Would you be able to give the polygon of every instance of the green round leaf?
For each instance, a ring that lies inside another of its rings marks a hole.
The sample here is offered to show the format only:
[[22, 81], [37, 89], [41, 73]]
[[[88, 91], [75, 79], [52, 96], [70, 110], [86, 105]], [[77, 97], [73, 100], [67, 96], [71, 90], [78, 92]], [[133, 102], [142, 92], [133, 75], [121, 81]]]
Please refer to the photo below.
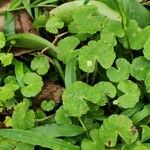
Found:
[[114, 101], [114, 104], [116, 104], [121, 107], [124, 108], [130, 108], [134, 107], [139, 100], [140, 95], [140, 91], [137, 85], [133, 82], [129, 80], [127, 80], [119, 82], [118, 86], [116, 87], [125, 94], [123, 94], [123, 95], [118, 98], [118, 99]]
[[[105, 119], [102, 125], [99, 130], [99, 135], [106, 146], [110, 147], [114, 147], [116, 145], [118, 136], [119, 136], [123, 139], [125, 143], [130, 144], [136, 141], [137, 137], [138, 137], [138, 133], [134, 126], [133, 125], [132, 121], [127, 117], [123, 115], [113, 115], [106, 119]], [[134, 129], [136, 131], [131, 131]]]
[[13, 54], [11, 53], [0, 53], [0, 60], [4, 67], [10, 65], [12, 62], [13, 58]]
[[63, 98], [63, 105], [64, 109], [66, 109], [71, 116], [81, 117], [84, 113], [85, 115], [89, 109], [88, 105], [87, 105], [86, 101], [89, 101], [93, 103], [98, 105], [103, 106], [107, 103], [108, 99], [108, 97], [114, 98], [116, 94], [116, 90], [114, 86], [109, 82], [101, 82], [92, 87], [93, 86], [90, 86], [85, 83], [78, 81], [77, 81], [74, 83], [64, 91], [62, 98]]
[[46, 100], [42, 102], [41, 105], [42, 109], [45, 111], [49, 111], [53, 110], [55, 106], [55, 102], [51, 100], [50, 101], [46, 101]]
[[150, 37], [149, 37], [144, 46], [143, 53], [144, 53], [144, 57], [149, 60], [150, 60]]
[[34, 125], [34, 117], [35, 119], [34, 111], [32, 110], [27, 109], [29, 108], [30, 104], [29, 100], [25, 99], [24, 98], [23, 102], [20, 103], [16, 106], [12, 116], [12, 124], [13, 128], [22, 129], [31, 129]]
[[21, 88], [21, 93], [24, 95], [22, 96], [29, 97], [33, 97], [37, 95], [42, 89], [43, 85], [43, 82], [41, 77], [35, 73], [26, 73], [23, 78], [23, 83], [27, 85]]
[[[129, 26], [127, 28], [126, 33], [130, 44], [130, 48], [132, 48], [134, 50], [138, 50], [142, 49], [150, 34], [150, 27], [148, 26], [143, 29], [139, 28], [139, 27], [136, 21], [132, 20], [130, 21], [129, 22]], [[126, 37], [124, 37], [122, 41], [123, 41], [123, 43], [124, 47], [128, 49], [128, 43]]]
[[15, 93], [15, 91], [19, 89], [19, 86], [16, 81], [15, 77], [11, 76], [9, 76], [5, 79], [4, 83], [5, 81], [5, 85], [1, 87], [0, 88], [0, 101], [5, 101], [10, 99], [14, 97]]
[[117, 82], [124, 81], [122, 80], [127, 80], [129, 78], [130, 68], [130, 64], [126, 59], [120, 58], [116, 60], [116, 65], [118, 69], [116, 69], [113, 67], [112, 67], [108, 69], [107, 70], [107, 75], [110, 80], [110, 81]]
[[46, 24], [46, 30], [50, 32], [51, 33], [57, 34], [58, 33], [58, 29], [59, 29], [63, 28], [64, 24], [62, 20], [58, 17], [54, 16], [53, 16], [51, 17], [50, 17]]
[[38, 56], [34, 57], [34, 58], [31, 63], [31, 66], [32, 70], [36, 71], [39, 75], [43, 75], [47, 73], [50, 67], [49, 61], [47, 57], [45, 56]]
[[104, 16], [97, 16], [93, 15], [95, 14], [97, 10], [95, 9], [97, 8], [92, 5], [88, 6], [89, 5], [84, 5], [80, 7], [73, 13], [73, 23], [72, 21], [69, 25], [69, 32], [74, 33], [89, 33], [91, 34], [96, 33], [96, 32], [101, 30], [102, 26], [102, 22], [104, 18]]
[[131, 76], [135, 77], [137, 80], [145, 80], [146, 76], [146, 75], [150, 70], [150, 61], [145, 58], [142, 56], [139, 57], [134, 59], [131, 66], [130, 70]]
[[76, 52], [74, 51], [73, 50], [78, 46], [80, 42], [78, 38], [74, 36], [69, 36], [65, 38], [60, 41], [59, 42], [57, 48], [57, 53], [58, 59], [66, 63], [69, 59], [71, 59], [76, 56]]
[[88, 44], [88, 46], [83, 46], [79, 51], [79, 58], [78, 56], [79, 65], [80, 69], [81, 69], [86, 72], [90, 73], [94, 71], [95, 67], [95, 64], [96, 60], [100, 63], [102, 67], [106, 69], [110, 67], [113, 63], [116, 56], [115, 57], [115, 53], [113, 47], [111, 43], [109, 45], [107, 42], [107, 44], [102, 40], [101, 40], [97, 42], [95, 41], [90, 41]]

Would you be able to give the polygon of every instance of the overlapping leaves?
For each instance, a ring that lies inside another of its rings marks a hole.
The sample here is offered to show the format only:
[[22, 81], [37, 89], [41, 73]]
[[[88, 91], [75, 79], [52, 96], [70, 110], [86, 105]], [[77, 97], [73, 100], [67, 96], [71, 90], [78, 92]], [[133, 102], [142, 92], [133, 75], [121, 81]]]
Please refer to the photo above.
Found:
[[34, 119], [35, 117], [34, 112], [33, 110], [29, 110], [30, 103], [29, 100], [25, 99], [24, 98], [23, 102], [19, 103], [15, 108], [15, 111], [13, 112], [12, 119], [12, 124], [13, 128], [20, 129], [31, 129], [34, 125]]
[[95, 14], [97, 10], [96, 9], [93, 5], [88, 6], [87, 4], [86, 6], [82, 6], [77, 9], [73, 14], [73, 22], [70, 23], [69, 28], [69, 32], [74, 33], [89, 33], [91, 34], [96, 33], [96, 32], [101, 30], [103, 21], [105, 17], [103, 16], [94, 16], [94, 14]]
[[5, 101], [10, 99], [14, 97], [15, 93], [15, 91], [19, 89], [19, 85], [18, 85], [14, 76], [9, 76], [5, 79], [4, 83], [5, 81], [5, 85], [4, 86], [0, 86], [0, 101]]
[[111, 98], [115, 97], [116, 93], [116, 90], [114, 86], [109, 82], [101, 82], [97, 84], [93, 87], [86, 84], [82, 82], [78, 81], [76, 82], [66, 89], [64, 93], [62, 99], [63, 97], [63, 106], [69, 113], [72, 116], [80, 117], [81, 116], [84, 114], [86, 114], [89, 109], [88, 104], [87, 105], [86, 101], [89, 101], [93, 103], [97, 104], [101, 106], [105, 105], [107, 103], [108, 97], [112, 97]]

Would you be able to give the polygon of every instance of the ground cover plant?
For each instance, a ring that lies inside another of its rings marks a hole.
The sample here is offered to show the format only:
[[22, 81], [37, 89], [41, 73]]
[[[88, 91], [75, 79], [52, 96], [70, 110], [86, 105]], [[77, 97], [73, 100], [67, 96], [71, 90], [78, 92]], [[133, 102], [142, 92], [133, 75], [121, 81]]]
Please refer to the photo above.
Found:
[[[149, 1], [125, 0], [72, 0], [68, 1], [48, 0], [11, 0], [7, 9], [0, 11], [0, 15], [3, 16], [3, 28], [0, 32], [0, 150], [84, 150], [150, 150], [150, 53], [150, 22]], [[16, 18], [25, 14], [16, 21]]]

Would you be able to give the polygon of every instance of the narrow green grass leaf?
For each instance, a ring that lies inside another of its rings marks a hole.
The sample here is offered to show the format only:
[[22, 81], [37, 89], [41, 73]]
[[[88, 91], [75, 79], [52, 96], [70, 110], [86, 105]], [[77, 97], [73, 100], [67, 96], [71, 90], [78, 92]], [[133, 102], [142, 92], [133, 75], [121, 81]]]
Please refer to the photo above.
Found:
[[0, 136], [10, 139], [16, 140], [17, 141], [21, 141], [21, 142], [33, 145], [38, 145], [42, 147], [48, 148], [56, 150], [79, 150], [79, 148], [75, 146], [70, 143], [63, 140], [52, 137], [50, 136], [52, 135], [47, 135], [43, 134], [41, 130], [38, 132], [31, 131], [29, 130], [13, 129], [1, 129], [0, 132]]

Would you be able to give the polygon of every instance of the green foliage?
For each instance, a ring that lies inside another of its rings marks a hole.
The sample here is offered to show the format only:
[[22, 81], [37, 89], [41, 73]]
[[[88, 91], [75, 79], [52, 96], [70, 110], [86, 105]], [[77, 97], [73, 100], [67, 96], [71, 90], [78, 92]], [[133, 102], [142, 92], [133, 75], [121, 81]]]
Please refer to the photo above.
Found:
[[34, 119], [35, 117], [34, 112], [33, 110], [29, 110], [30, 103], [29, 100], [25, 99], [24, 98], [23, 102], [20, 103], [16, 106], [12, 116], [12, 125], [14, 129], [31, 129], [34, 125], [34, 121], [35, 123]]
[[125, 108], [129, 108], [134, 107], [139, 100], [140, 95], [140, 91], [137, 85], [133, 82], [129, 80], [127, 80], [119, 82], [118, 86], [116, 87], [125, 94], [121, 95], [119, 98], [112, 103], [116, 104], [121, 107]]
[[13, 59], [13, 54], [11, 53], [0, 53], [0, 60], [4, 67], [11, 64]]
[[142, 142], [146, 141], [146, 140], [150, 139], [150, 128], [148, 126], [144, 125], [140, 126], [142, 127]]
[[49, 61], [47, 57], [43, 56], [38, 56], [34, 57], [34, 58], [31, 63], [31, 66], [32, 70], [36, 71], [39, 75], [43, 75], [47, 73], [50, 67]]
[[55, 102], [51, 100], [49, 101], [43, 101], [41, 104], [41, 106], [44, 111], [49, 111], [53, 110], [55, 106]]
[[[127, 36], [129, 40], [130, 48], [132, 48], [134, 50], [138, 50], [142, 49], [146, 41], [150, 34], [150, 26], [148, 26], [143, 29], [139, 28], [139, 27], [136, 21], [132, 20], [133, 21], [130, 21], [126, 31], [127, 35], [125, 36]], [[123, 44], [125, 48], [129, 48], [128, 45], [126, 38], [124, 36], [123, 40]]]
[[46, 24], [46, 30], [50, 32], [51, 33], [57, 34], [58, 33], [58, 29], [59, 29], [63, 28], [64, 24], [62, 20], [61, 22], [61, 19], [59, 17], [53, 16], [49, 18]]
[[35, 73], [26, 73], [23, 78], [23, 83], [27, 86], [22, 87], [21, 89], [21, 93], [26, 97], [31, 97], [35, 96], [41, 91], [43, 86], [43, 82], [41, 76], [40, 76]]
[[90, 131], [90, 135], [92, 140], [86, 139], [83, 140], [81, 144], [81, 149], [84, 150], [104, 150], [105, 148], [103, 142], [102, 142], [100, 137], [99, 134], [99, 130], [98, 129], [94, 129]]
[[15, 91], [19, 89], [19, 86], [16, 81], [15, 77], [11, 76], [9, 76], [5, 79], [4, 83], [5, 81], [5, 85], [0, 87], [0, 101], [5, 101], [10, 99], [14, 97], [15, 93]]
[[132, 76], [138, 80], [145, 80], [146, 79], [146, 75], [150, 70], [150, 61], [145, 58], [142, 56], [139, 57], [134, 59], [132, 63], [130, 71]]
[[150, 45], [150, 36], [145, 43], [143, 51], [144, 55], [144, 57], [149, 60], [150, 60], [150, 47], [149, 49]]
[[31, 129], [31, 131], [37, 132], [41, 132], [42, 130], [42, 134], [44, 134], [47, 136], [51, 135], [49, 136], [53, 137], [73, 137], [81, 134], [85, 132], [84, 131], [82, 127], [75, 125], [68, 124], [64, 125], [52, 124], [49, 125], [48, 123], [47, 125], [36, 127]]
[[103, 40], [101, 40], [97, 42], [95, 41], [90, 41], [88, 44], [88, 46], [83, 46], [80, 50], [78, 59], [79, 63], [79, 66], [83, 71], [88, 72], [90, 73], [94, 71], [95, 67], [95, 64], [97, 60], [101, 65], [102, 67], [106, 69], [110, 67], [112, 66], [110, 65], [112, 65], [115, 58], [115, 54], [113, 48], [114, 47], [110, 44], [112, 43], [108, 44], [108, 45], [103, 42]]
[[[114, 147], [116, 145], [118, 136], [120, 136], [123, 140], [125, 143], [130, 144], [136, 141], [137, 137], [138, 137], [138, 133], [131, 120], [127, 117], [123, 115], [113, 115], [108, 118], [109, 119], [104, 120], [103, 124], [100, 129], [99, 131], [99, 135], [102, 139], [102, 140], [106, 146], [110, 147]], [[135, 131], [132, 130], [134, 129]]]
[[15, 150], [22, 150], [20, 149], [29, 150], [34, 150], [34, 146], [32, 145], [20, 142], [16, 145], [16, 146]]
[[40, 145], [42, 147], [51, 148], [49, 149], [66, 150], [79, 150], [79, 148], [68, 142], [64, 140], [58, 139], [53, 137], [49, 134], [48, 133], [45, 137], [45, 133], [44, 135], [41, 130], [38, 132], [30, 130], [16, 129], [1, 129], [0, 132], [0, 136], [1, 136], [5, 137], [9, 139], [13, 139], [17, 141], [21, 141], [21, 142], [33, 145]]
[[97, 104], [101, 106], [105, 105], [107, 102], [108, 98], [107, 96], [114, 98], [116, 94], [116, 90], [114, 86], [109, 82], [101, 82], [97, 84], [93, 87], [86, 84], [82, 82], [78, 81], [74, 83], [64, 91], [63, 96], [63, 107], [68, 111], [71, 116], [81, 117], [82, 115], [87, 113], [89, 109], [88, 105], [87, 105], [86, 101], [90, 101], [93, 103]]
[[57, 50], [57, 55], [58, 59], [59, 59], [64, 62], [66, 62], [70, 59], [76, 56], [76, 51], [72, 51], [79, 45], [80, 42], [79, 39], [73, 36], [69, 36], [63, 39], [58, 43]]
[[127, 80], [129, 77], [130, 69], [130, 65], [129, 63], [126, 59], [120, 58], [116, 60], [116, 65], [118, 69], [118, 70], [113, 67], [112, 67], [108, 69], [107, 70], [107, 75], [110, 80], [114, 82], [120, 82], [124, 80]]
[[66, 110], [62, 107], [60, 107], [56, 112], [55, 116], [55, 120], [57, 124], [71, 124], [71, 120], [67, 117], [69, 117], [69, 115]]
[[[107, 149], [122, 150], [146, 150], [150, 149], [150, 130], [149, 126], [150, 110], [149, 100], [150, 90], [150, 38], [149, 13], [146, 8], [135, 0], [85, 0], [81, 1], [35, 0], [11, 0], [9, 9], [1, 13], [4, 17], [4, 32], [0, 32], [0, 109], [0, 128], [6, 127], [0, 130], [0, 149], [5, 150], [19, 150], [25, 149], [29, 150], [38, 149], [43, 150], [47, 149], [56, 150], [103, 150]], [[13, 11], [17, 12], [22, 9], [26, 10], [32, 18], [34, 28], [37, 28], [37, 34], [27, 33], [21, 33], [15, 34], [15, 20], [13, 15]], [[60, 6], [55, 5], [60, 4]]]
[[91, 34], [96, 33], [96, 32], [101, 30], [101, 24], [103, 23], [104, 17], [105, 16], [94, 16], [95, 12], [96, 12], [96, 8], [93, 6], [80, 6], [82, 7], [78, 7], [80, 8], [76, 10], [73, 14], [73, 22], [70, 23], [69, 28], [69, 32], [74, 33], [89, 33]]
[[4, 33], [2, 32], [0, 32], [0, 48], [3, 48], [5, 45], [5, 41], [6, 43]]

